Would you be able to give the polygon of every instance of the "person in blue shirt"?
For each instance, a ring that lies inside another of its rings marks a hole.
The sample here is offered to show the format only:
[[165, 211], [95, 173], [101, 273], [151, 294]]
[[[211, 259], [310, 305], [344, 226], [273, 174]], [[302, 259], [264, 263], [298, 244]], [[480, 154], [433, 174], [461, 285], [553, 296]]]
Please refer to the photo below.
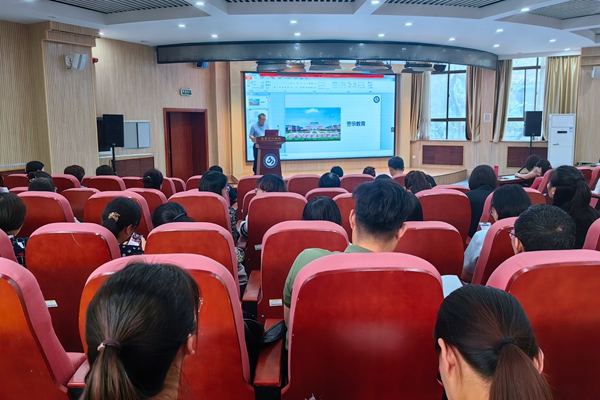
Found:
[[253, 164], [253, 171], [255, 175], [257, 172], [257, 163], [258, 149], [256, 143], [256, 138], [258, 137], [265, 136], [265, 130], [269, 129], [266, 123], [266, 116], [263, 112], [258, 115], [258, 121], [251, 127], [249, 136], [250, 140], [254, 143], [253, 148], [254, 161]]

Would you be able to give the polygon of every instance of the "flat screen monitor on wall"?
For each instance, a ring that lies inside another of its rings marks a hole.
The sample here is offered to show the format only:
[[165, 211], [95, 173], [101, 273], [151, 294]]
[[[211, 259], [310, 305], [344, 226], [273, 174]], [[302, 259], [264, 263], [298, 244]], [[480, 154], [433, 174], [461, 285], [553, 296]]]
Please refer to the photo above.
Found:
[[288, 160], [385, 157], [392, 157], [394, 150], [394, 128], [396, 104], [396, 75], [338, 74], [288, 74], [245, 72], [244, 79], [246, 138], [246, 161], [253, 161], [252, 143], [248, 136], [252, 125], [258, 121], [258, 114], [266, 114], [268, 129], [279, 129], [279, 134], [287, 139], [281, 150], [281, 160]]

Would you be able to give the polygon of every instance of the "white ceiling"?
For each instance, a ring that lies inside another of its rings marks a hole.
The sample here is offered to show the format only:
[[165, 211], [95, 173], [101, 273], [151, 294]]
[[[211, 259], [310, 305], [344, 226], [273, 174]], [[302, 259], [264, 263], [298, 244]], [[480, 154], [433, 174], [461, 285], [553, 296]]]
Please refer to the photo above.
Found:
[[[0, 0], [0, 20], [28, 23], [50, 20], [100, 29], [104, 37], [152, 45], [203, 42], [267, 40], [316, 40], [320, 39], [394, 41], [417, 42], [457, 46], [492, 52], [503, 58], [516, 58], [535, 55], [577, 54], [581, 47], [595, 46], [600, 40], [599, 30], [600, 26], [599, 2], [594, 0], [403, 0], [380, 0], [379, 4], [363, 0], [287, 0], [200, 0], [204, 5], [196, 5], [196, 0], [59, 0], [64, 3], [48, 0]], [[85, 7], [105, 11], [99, 12], [62, 3], [80, 4]], [[133, 9], [133, 11], [118, 12], [122, 9]], [[171, 5], [175, 7], [153, 8]], [[529, 12], [521, 10], [529, 7]]]

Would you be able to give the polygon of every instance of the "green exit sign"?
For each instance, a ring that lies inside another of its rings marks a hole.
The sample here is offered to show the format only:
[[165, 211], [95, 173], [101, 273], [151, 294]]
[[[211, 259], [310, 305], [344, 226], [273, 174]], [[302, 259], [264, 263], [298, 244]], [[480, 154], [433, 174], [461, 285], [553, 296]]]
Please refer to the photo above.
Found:
[[180, 88], [180, 92], [181, 96], [191, 96], [192, 94], [192, 90], [190, 89], [186, 89], [182, 88], [181, 90]]

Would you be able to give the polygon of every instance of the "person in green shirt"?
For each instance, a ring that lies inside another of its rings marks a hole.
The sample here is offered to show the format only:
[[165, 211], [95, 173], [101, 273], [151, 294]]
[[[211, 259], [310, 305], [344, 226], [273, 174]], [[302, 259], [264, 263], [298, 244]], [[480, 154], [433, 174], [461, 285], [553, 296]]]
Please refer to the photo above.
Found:
[[[398, 242], [405, 231], [404, 223], [415, 207], [414, 200], [406, 190], [398, 183], [391, 180], [377, 180], [360, 185], [354, 190], [355, 208], [350, 214], [350, 225], [352, 229], [352, 243], [346, 248], [345, 253], [388, 252], [393, 252]], [[295, 279], [300, 270], [314, 260], [334, 253], [321, 249], [308, 249], [300, 253], [292, 266], [285, 283], [283, 296], [285, 324], [289, 327], [289, 318], [293, 287]]]

